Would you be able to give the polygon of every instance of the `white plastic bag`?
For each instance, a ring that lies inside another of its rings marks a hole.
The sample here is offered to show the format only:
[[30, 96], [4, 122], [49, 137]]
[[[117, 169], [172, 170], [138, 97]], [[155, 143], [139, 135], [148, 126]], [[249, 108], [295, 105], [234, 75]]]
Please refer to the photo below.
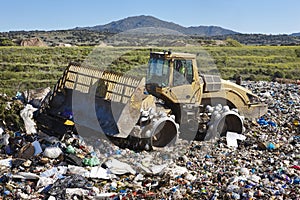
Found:
[[20, 111], [20, 115], [22, 118], [23, 119], [27, 135], [28, 134], [35, 134], [37, 132], [35, 127], [36, 123], [34, 122], [32, 118], [33, 118], [33, 111], [34, 113], [37, 109], [38, 108], [34, 108], [32, 105], [28, 104], [27, 104], [24, 109]]
[[44, 156], [46, 156], [46, 157], [54, 159], [59, 157], [62, 152], [62, 150], [58, 147], [47, 147], [44, 151]]

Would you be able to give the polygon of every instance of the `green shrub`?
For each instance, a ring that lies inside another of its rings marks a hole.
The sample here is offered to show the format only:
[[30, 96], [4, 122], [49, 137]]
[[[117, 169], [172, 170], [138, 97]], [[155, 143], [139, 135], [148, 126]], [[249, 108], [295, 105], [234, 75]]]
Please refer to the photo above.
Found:
[[273, 78], [283, 78], [285, 76], [283, 72], [281, 71], [276, 71], [273, 76]]
[[244, 46], [236, 40], [235, 40], [231, 38], [227, 38], [226, 41], [227, 46], [234, 47], [239, 47]]
[[296, 50], [295, 48], [295, 53], [298, 58], [300, 57], [300, 49], [298, 47]]
[[16, 46], [16, 45], [12, 40], [5, 38], [0, 38], [0, 46]]
[[257, 80], [255, 75], [251, 74], [250, 76], [245, 79], [246, 80], [252, 81], [256, 81]]
[[292, 74], [288, 73], [290, 74], [286, 74], [285, 77], [285, 78], [289, 79], [293, 79], [294, 78]]

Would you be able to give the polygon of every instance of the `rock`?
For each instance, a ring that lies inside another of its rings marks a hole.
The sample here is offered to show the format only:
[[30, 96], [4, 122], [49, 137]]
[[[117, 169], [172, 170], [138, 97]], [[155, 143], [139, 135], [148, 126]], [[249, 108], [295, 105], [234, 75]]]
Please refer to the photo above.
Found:
[[40, 46], [38, 47], [48, 46], [39, 38], [33, 38], [29, 39], [23, 39], [20, 43], [21, 46]]

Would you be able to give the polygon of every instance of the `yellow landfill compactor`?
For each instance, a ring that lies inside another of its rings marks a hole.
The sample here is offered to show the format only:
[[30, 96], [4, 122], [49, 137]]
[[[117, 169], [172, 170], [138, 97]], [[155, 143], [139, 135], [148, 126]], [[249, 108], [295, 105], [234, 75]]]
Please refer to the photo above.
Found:
[[[42, 105], [39, 113], [36, 118], [40, 129], [52, 135], [62, 135], [70, 130], [70, 126], [66, 125], [65, 120], [75, 122], [71, 130], [84, 135], [103, 135], [107, 137], [114, 143], [122, 147], [141, 149], [151, 149], [155, 147], [162, 147], [173, 144], [179, 136], [192, 139], [199, 138], [204, 139], [207, 133], [215, 135], [225, 135], [228, 131], [242, 133], [243, 129], [243, 118], [256, 118], [266, 113], [267, 106], [259, 102], [258, 97], [246, 88], [221, 78], [215, 75], [204, 75], [199, 73], [195, 55], [186, 53], [177, 53], [168, 51], [156, 52], [151, 51], [148, 66], [146, 78], [139, 78], [83, 65], [70, 63], [55, 86], [50, 97]], [[214, 117], [214, 126], [210, 121], [213, 115], [219, 117]], [[215, 115], [218, 110], [226, 110]]]

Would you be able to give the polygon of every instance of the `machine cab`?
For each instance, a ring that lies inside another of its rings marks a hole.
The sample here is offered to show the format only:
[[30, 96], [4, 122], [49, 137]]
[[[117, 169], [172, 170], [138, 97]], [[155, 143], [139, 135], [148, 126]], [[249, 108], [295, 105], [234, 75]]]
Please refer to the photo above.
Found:
[[174, 103], [193, 103], [198, 101], [200, 97], [201, 93], [197, 68], [195, 59], [195, 55], [191, 54], [183, 53], [159, 52], [151, 52], [149, 61], [147, 74], [146, 87], [149, 93], [160, 98], [164, 100], [168, 99]]

